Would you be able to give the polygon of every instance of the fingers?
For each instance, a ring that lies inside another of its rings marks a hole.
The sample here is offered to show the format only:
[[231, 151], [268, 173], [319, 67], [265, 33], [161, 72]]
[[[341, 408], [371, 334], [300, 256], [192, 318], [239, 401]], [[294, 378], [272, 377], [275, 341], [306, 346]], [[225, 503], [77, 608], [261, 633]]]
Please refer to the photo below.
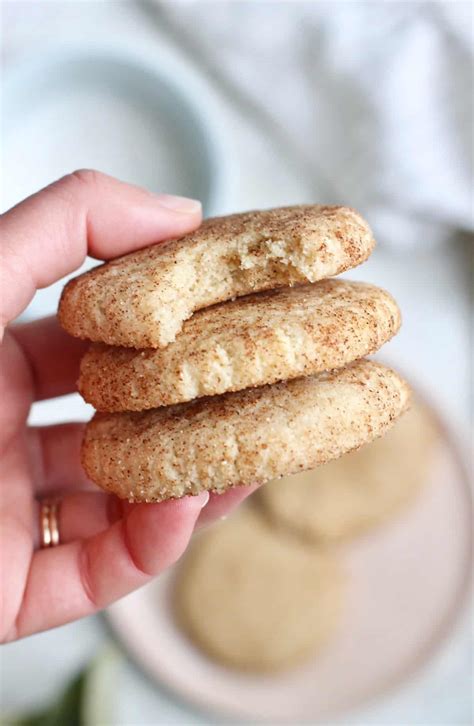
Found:
[[71, 488], [97, 491], [97, 487], [90, 482], [83, 469], [80, 458], [80, 450], [85, 424], [74, 423], [38, 427], [31, 427], [28, 431], [30, 455], [32, 466], [33, 484], [36, 495], [42, 496], [46, 493], [62, 493]]
[[78, 268], [84, 260], [87, 253], [100, 259], [109, 259], [158, 241], [185, 234], [198, 226], [201, 219], [201, 208], [199, 202], [166, 195], [153, 195], [145, 190], [121, 182], [98, 172], [83, 170], [69, 175], [33, 195], [4, 214], [0, 220], [0, 235], [2, 239], [2, 261], [0, 283], [2, 289], [0, 319], [3, 327], [21, 313], [31, 299], [36, 289], [44, 287]]
[[25, 636], [35, 632], [60, 625], [95, 612], [144, 584], [176, 561], [187, 546], [202, 506], [207, 502], [207, 495], [202, 495], [156, 504], [137, 505], [129, 510], [124, 518], [99, 534], [89, 539], [38, 551], [33, 556], [24, 593], [23, 602], [14, 626], [7, 635], [8, 640]]
[[88, 347], [89, 343], [70, 336], [60, 327], [56, 317], [50, 317], [20, 325], [12, 326], [9, 330], [21, 347], [27, 359], [33, 379], [35, 400], [41, 400], [70, 393], [76, 390], [76, 384], [79, 374], [80, 359]]
[[[92, 491], [74, 491], [61, 497], [57, 515], [58, 519], [58, 526], [61, 544], [66, 544], [81, 539], [87, 539], [105, 530], [112, 524], [127, 516], [132, 509], [142, 505], [131, 504], [114, 496], [101, 491], [96, 488]], [[227, 516], [246, 498], [255, 490], [258, 486], [236, 488], [220, 495], [212, 494], [207, 505], [201, 511], [197, 523], [197, 527], [207, 526], [216, 520]], [[40, 506], [38, 503], [35, 519], [35, 529], [34, 544], [37, 549], [40, 544], [40, 523], [39, 514]]]

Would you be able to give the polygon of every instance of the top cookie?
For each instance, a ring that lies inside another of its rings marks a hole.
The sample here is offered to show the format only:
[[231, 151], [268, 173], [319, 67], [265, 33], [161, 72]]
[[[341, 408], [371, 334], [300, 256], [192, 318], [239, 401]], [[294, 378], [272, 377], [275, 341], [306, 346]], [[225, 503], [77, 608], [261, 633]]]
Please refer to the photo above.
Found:
[[217, 303], [254, 292], [319, 280], [342, 272], [363, 262], [370, 254], [375, 244], [370, 228], [360, 215], [349, 207], [308, 205], [249, 212], [206, 220], [197, 231], [184, 237], [150, 247], [101, 265], [69, 282], [64, 289], [59, 308], [59, 319], [64, 328], [74, 336], [125, 347], [150, 348], [164, 347], [174, 340], [183, 323], [195, 311]]

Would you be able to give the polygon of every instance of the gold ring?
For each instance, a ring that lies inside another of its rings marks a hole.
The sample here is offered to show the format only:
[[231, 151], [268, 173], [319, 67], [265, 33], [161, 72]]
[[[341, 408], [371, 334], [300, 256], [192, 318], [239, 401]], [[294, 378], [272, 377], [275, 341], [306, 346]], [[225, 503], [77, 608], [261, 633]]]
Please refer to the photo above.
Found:
[[52, 499], [44, 499], [40, 504], [40, 510], [39, 514], [40, 522], [40, 526], [41, 548], [53, 547], [58, 545], [60, 543], [59, 528], [59, 518], [60, 500], [56, 498]]

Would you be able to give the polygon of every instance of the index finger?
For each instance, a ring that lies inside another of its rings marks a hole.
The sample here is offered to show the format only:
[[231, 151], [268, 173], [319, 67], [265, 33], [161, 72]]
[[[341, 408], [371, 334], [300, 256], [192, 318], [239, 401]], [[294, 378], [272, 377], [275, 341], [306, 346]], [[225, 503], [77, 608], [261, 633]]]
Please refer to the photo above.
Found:
[[38, 289], [46, 286], [78, 268], [88, 254], [99, 259], [110, 259], [147, 245], [184, 234], [199, 226], [201, 219], [201, 206], [198, 201], [164, 194], [155, 195], [141, 188], [126, 184], [99, 172], [83, 170], [68, 175], [25, 200], [4, 214], [0, 220], [0, 230], [2, 241], [2, 262], [0, 274], [0, 322], [2, 329], [22, 312]]

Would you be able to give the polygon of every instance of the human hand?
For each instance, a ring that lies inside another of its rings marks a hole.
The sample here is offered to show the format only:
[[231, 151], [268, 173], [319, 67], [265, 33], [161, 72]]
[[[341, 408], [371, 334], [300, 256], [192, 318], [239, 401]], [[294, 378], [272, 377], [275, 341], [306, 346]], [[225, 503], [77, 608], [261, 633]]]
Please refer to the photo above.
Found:
[[[25, 309], [37, 289], [46, 287], [81, 266], [87, 253], [104, 261], [141, 247], [192, 231], [201, 223], [200, 203], [166, 195], [156, 195], [93, 171], [77, 171], [42, 190], [2, 215], [0, 223], [2, 246], [0, 305], [2, 343], [0, 349], [0, 525], [1, 588], [0, 637], [6, 642], [80, 618], [102, 608], [144, 584], [176, 561], [184, 551], [196, 526], [225, 515], [254, 490], [250, 487], [236, 489], [219, 496], [205, 494], [157, 504], [129, 504], [101, 491], [88, 481], [78, 460], [83, 424], [64, 424], [45, 427], [27, 427], [27, 419], [32, 402], [58, 396], [74, 391], [79, 361], [88, 343], [67, 336], [52, 317], [23, 325], [7, 326]], [[52, 494], [60, 496], [59, 521], [60, 545], [39, 549], [39, 500]]]

